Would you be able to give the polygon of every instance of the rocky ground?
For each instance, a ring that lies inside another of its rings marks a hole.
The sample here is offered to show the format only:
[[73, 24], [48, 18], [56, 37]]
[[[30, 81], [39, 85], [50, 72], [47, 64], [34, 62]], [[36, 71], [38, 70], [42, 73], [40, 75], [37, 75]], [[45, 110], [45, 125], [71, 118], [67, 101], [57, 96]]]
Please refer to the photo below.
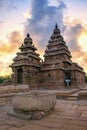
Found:
[[86, 93], [87, 91], [87, 87], [83, 88], [85, 89], [79, 90], [75, 89], [71, 90], [53, 90], [49, 92], [52, 93], [56, 93], [57, 95], [57, 103], [54, 111], [43, 118], [39, 120], [28, 120], [20, 119], [15, 117], [9, 116], [6, 114], [11, 111], [12, 111], [11, 100], [13, 96], [16, 93], [10, 93], [10, 92], [2, 94], [0, 94], [1, 98], [0, 96], [0, 130], [35, 130], [87, 130], [87, 99], [85, 99], [85, 97], [81, 99], [78, 99], [78, 96], [80, 92], [82, 93]]
[[0, 107], [0, 130], [31, 130], [87, 130], [87, 100], [73, 101], [61, 100], [57, 100], [57, 105], [56, 103], [55, 110], [51, 113], [49, 114], [45, 117], [39, 120], [25, 120], [17, 118], [10, 116], [7, 115], [8, 112], [12, 110], [11, 104], [1, 104]]

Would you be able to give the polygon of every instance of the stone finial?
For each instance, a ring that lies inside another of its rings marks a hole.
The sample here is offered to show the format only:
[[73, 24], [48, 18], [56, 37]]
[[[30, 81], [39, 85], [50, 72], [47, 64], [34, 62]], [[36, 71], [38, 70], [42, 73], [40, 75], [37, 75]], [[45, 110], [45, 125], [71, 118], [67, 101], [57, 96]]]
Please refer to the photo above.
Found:
[[58, 26], [56, 22], [55, 27], [53, 31], [53, 34], [60, 34], [60, 28], [59, 30]]
[[56, 23], [55, 27], [57, 30], [58, 26], [57, 23]]
[[30, 37], [30, 34], [28, 32], [26, 36], [29, 37]]
[[24, 44], [30, 44], [28, 43], [32, 44], [32, 40], [29, 33], [28, 32], [24, 40]]

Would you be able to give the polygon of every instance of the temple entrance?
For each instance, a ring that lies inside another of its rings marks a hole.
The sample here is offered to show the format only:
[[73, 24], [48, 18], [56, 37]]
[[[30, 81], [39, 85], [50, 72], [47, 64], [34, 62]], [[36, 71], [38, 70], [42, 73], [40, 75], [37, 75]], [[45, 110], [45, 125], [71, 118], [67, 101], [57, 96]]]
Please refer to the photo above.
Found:
[[71, 76], [71, 74], [69, 70], [66, 70], [65, 73], [65, 84], [67, 87], [70, 86]]
[[22, 78], [23, 72], [22, 68], [21, 68], [17, 70], [17, 83], [23, 84], [22, 83]]

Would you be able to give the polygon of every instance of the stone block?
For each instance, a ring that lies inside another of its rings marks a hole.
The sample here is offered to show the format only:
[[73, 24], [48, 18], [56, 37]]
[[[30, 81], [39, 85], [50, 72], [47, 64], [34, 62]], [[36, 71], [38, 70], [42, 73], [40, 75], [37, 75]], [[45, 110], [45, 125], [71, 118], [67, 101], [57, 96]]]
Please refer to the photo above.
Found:
[[87, 100], [87, 90], [83, 91], [80, 91], [78, 94], [78, 99], [82, 99], [85, 100], [83, 99]]
[[22, 93], [18, 94], [15, 96], [14, 97], [12, 103], [13, 108], [21, 111], [32, 111], [30, 112], [35, 111], [42, 111], [47, 112], [51, 110], [53, 107], [54, 109], [54, 107], [56, 103], [56, 94], [52, 94], [44, 92], [40, 91], [42, 92], [38, 91], [33, 91], [26, 93]]
[[22, 93], [18, 94], [15, 96], [14, 97], [12, 103], [12, 104], [14, 111], [13, 111], [9, 113], [8, 114], [12, 116], [24, 119], [40, 119], [46, 115], [47, 114], [53, 111], [56, 103], [56, 94], [44, 93], [46, 92], [38, 91], [33, 91], [26, 93]]

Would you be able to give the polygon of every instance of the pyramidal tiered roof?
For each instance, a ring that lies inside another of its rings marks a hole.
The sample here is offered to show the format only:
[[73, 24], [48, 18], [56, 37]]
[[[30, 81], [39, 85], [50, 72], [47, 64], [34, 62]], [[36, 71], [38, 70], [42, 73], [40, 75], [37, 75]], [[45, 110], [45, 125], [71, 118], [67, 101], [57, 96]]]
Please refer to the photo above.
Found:
[[23, 43], [19, 49], [22, 51], [20, 52], [18, 52], [16, 57], [12, 60], [14, 60], [14, 62], [12, 66], [18, 66], [19, 64], [22, 65], [28, 65], [33, 64], [34, 66], [40, 64], [40, 60], [41, 60], [38, 53], [36, 53], [36, 49], [37, 50], [33, 43], [33, 41], [29, 34], [30, 33], [28, 33], [25, 38]]
[[20, 48], [18, 49], [20, 49], [22, 54], [25, 55], [31, 56], [37, 58], [38, 60], [39, 56], [38, 58], [39, 54], [36, 53], [36, 49], [37, 50], [33, 43], [33, 41], [30, 36], [29, 33], [28, 33], [25, 38], [24, 41], [24, 42]]
[[48, 61], [50, 59], [52, 61], [54, 61], [57, 60], [55, 61], [59, 60], [57, 61], [67, 62], [71, 64], [71, 58], [70, 51], [68, 49], [68, 47], [67, 47], [65, 42], [61, 34], [60, 35], [60, 30], [57, 25], [56, 23], [54, 30], [53, 29], [53, 33], [50, 38], [48, 42], [47, 49], [46, 49], [44, 57], [45, 57], [45, 61]]
[[28, 32], [24, 40], [24, 42], [20, 48], [20, 49], [22, 52], [26, 51], [27, 52], [29, 50], [33, 50], [31, 51], [37, 50], [35, 46], [34, 48], [33, 41], [30, 36]]

